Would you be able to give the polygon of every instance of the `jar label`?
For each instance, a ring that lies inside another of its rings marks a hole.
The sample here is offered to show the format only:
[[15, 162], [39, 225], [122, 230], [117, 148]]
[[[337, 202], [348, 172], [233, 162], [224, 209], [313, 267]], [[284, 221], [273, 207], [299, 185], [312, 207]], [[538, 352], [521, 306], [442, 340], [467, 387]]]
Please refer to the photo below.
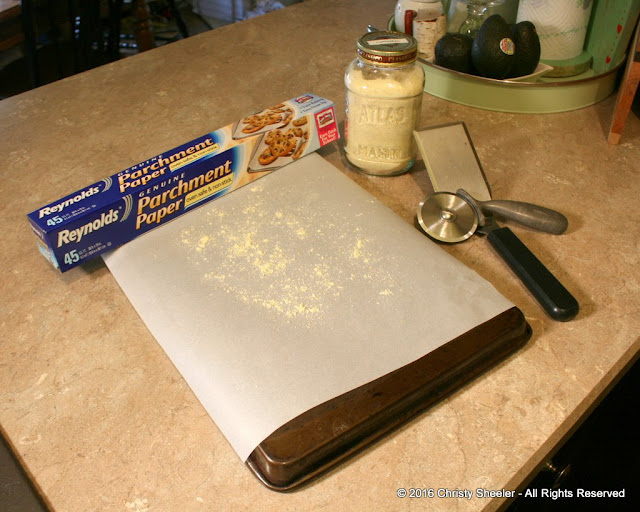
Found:
[[382, 45], [395, 44], [407, 44], [410, 42], [405, 38], [397, 38], [393, 39], [388, 38], [384, 39], [378, 39], [368, 40], [367, 43], [372, 46]]
[[413, 61], [416, 57], [417, 51], [408, 54], [400, 55], [378, 55], [358, 49], [358, 55], [364, 59], [374, 63], [383, 64], [400, 64]]

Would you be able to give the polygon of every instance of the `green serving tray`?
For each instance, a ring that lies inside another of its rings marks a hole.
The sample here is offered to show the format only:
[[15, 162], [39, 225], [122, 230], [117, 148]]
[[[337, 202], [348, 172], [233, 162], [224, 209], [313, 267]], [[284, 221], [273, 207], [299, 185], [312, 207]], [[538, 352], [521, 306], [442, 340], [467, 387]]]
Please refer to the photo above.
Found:
[[[488, 110], [516, 113], [554, 113], [580, 109], [596, 103], [608, 97], [615, 89], [618, 70], [626, 60], [623, 55], [618, 63], [606, 72], [596, 74], [591, 68], [578, 75], [564, 78], [551, 78], [537, 77], [532, 81], [502, 80], [491, 79], [467, 74], [448, 69], [422, 59], [418, 59], [425, 72], [425, 92], [440, 98], [465, 105]], [[387, 22], [387, 30], [396, 30], [393, 15]]]
[[595, 104], [610, 95], [615, 90], [617, 72], [624, 60], [608, 72], [597, 75], [590, 69], [579, 75], [567, 78], [549, 78], [539, 77], [535, 82], [524, 82], [489, 79], [475, 76], [447, 69], [432, 63], [420, 60], [425, 72], [425, 92], [444, 99], [469, 106], [490, 110], [517, 113], [549, 113], [569, 111]]

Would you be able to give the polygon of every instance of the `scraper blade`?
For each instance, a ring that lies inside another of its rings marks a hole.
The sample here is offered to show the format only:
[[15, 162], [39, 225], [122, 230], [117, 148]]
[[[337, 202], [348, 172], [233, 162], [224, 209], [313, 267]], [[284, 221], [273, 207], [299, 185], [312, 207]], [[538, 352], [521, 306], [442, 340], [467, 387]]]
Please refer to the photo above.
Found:
[[445, 192], [456, 193], [458, 189], [463, 189], [478, 201], [491, 201], [491, 193], [480, 162], [464, 122], [457, 122], [449, 124], [441, 125], [420, 131], [414, 131], [414, 136], [419, 150], [422, 156], [435, 192]]

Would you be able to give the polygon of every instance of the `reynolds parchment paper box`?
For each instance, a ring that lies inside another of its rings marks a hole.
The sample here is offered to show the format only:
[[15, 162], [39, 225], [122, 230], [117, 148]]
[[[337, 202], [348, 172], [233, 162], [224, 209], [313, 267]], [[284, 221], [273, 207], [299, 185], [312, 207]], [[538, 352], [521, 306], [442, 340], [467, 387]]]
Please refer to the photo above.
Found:
[[339, 135], [334, 107], [330, 101], [311, 94], [305, 94], [291, 100], [248, 116], [237, 122], [207, 134], [131, 167], [29, 213], [28, 218], [37, 237], [40, 251], [52, 264], [63, 272], [118, 246], [196, 207], [232, 191], [338, 139]]

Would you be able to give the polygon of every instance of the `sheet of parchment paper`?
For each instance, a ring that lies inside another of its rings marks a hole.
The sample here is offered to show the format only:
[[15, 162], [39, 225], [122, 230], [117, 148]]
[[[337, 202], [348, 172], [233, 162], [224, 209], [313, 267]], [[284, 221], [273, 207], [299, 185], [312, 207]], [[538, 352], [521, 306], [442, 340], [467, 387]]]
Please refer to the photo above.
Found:
[[312, 154], [144, 235], [108, 254], [103, 258], [134, 307], [243, 461], [257, 445], [275, 430], [304, 411], [418, 359], [448, 341], [512, 307], [494, 287], [436, 245], [318, 155]]

